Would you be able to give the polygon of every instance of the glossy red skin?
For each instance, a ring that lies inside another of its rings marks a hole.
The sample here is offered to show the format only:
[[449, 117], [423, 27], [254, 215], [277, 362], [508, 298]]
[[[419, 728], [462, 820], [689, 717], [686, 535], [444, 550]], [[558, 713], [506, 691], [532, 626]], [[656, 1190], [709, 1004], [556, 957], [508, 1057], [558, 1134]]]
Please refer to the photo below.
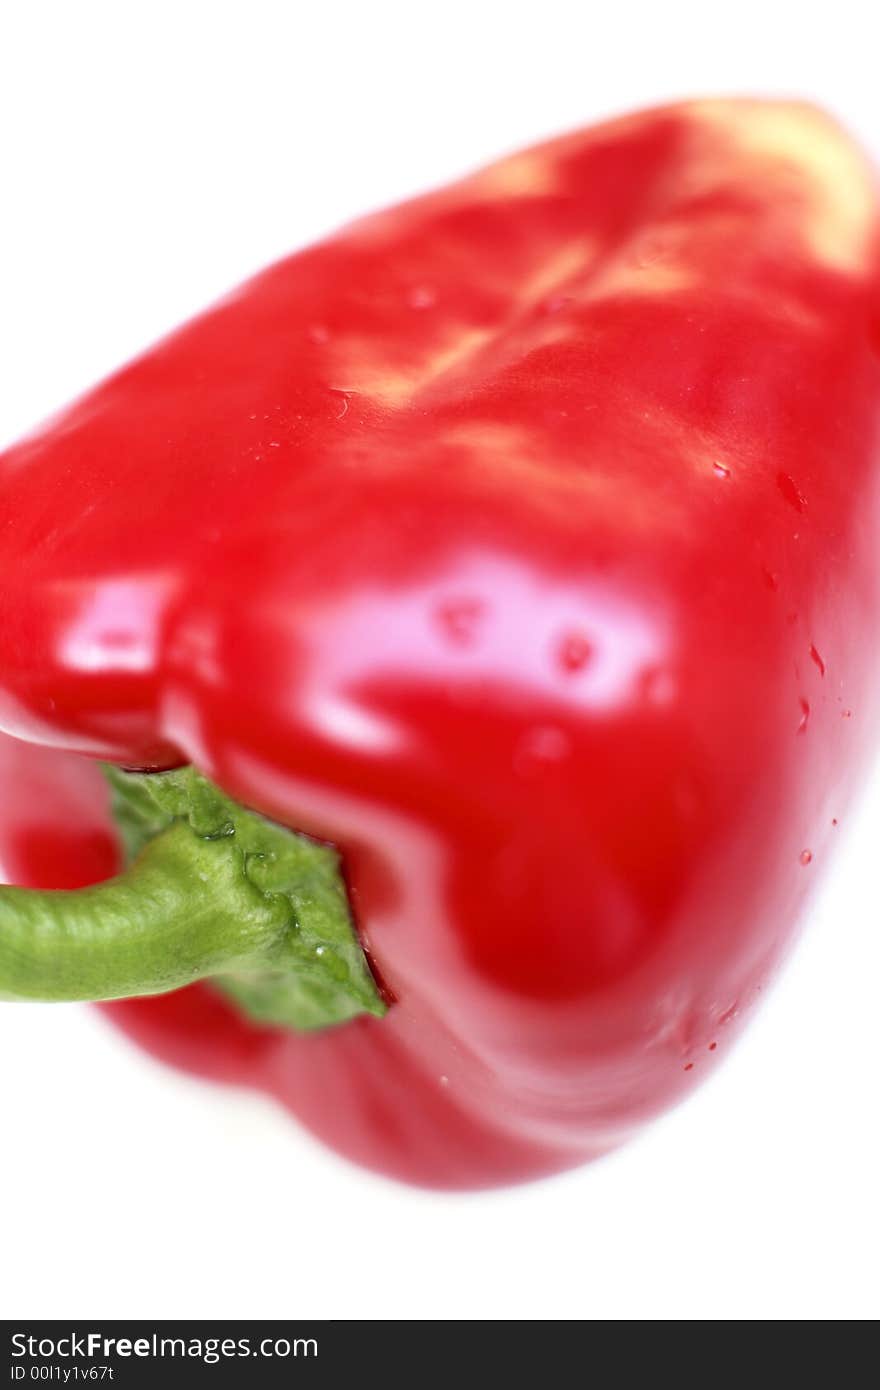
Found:
[[[267, 1089], [341, 1152], [386, 1174], [437, 1186], [482, 1186], [539, 1176], [606, 1151], [688, 1092], [722, 1056], [790, 940], [806, 895], [826, 861], [877, 730], [880, 594], [880, 263], [875, 192], [846, 139], [810, 108], [725, 102], [669, 108], [577, 134], [366, 222], [278, 265], [113, 378], [0, 460], [0, 726], [24, 739], [143, 767], [192, 761], [243, 802], [341, 847], [361, 938], [394, 1004], [388, 1015], [307, 1037], [251, 1027], [206, 988], [112, 1006], [113, 1019], [159, 1055], [202, 1073]], [[100, 877], [111, 868], [103, 795], [87, 762], [8, 744], [2, 847], [9, 876], [25, 883]], [[56, 755], [65, 809], [42, 797], [23, 822], [19, 790]], [[76, 857], [83, 826], [101, 849]]]

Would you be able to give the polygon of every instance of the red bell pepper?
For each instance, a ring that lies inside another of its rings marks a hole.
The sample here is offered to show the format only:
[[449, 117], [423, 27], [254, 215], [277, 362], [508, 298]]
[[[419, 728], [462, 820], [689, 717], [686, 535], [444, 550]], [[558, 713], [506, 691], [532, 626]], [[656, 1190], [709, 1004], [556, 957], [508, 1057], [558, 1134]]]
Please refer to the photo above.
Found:
[[117, 1024], [169, 1062], [269, 1091], [339, 1150], [381, 1171], [426, 1184], [475, 1187], [536, 1176], [604, 1152], [693, 1088], [723, 1055], [781, 957], [866, 764], [880, 706], [880, 217], [873, 173], [832, 121], [801, 104], [717, 101], [654, 110], [551, 142], [354, 227], [275, 266], [122, 371], [0, 458], [0, 727], [18, 739], [2, 744], [2, 854], [8, 878], [37, 889], [104, 881], [120, 866], [97, 759], [140, 772], [114, 777], [133, 862], [119, 877], [79, 893], [0, 892], [0, 990], [17, 998], [141, 996], [107, 1006]]

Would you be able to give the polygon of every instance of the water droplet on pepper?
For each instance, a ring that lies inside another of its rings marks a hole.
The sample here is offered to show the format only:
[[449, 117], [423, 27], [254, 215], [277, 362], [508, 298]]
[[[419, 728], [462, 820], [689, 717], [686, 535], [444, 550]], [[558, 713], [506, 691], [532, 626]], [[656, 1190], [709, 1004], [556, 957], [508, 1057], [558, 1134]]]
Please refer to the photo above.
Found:
[[575, 673], [584, 669], [589, 663], [593, 655], [593, 647], [589, 640], [581, 633], [570, 633], [563, 638], [559, 650], [559, 664], [565, 672]]
[[446, 636], [458, 646], [469, 646], [476, 639], [479, 622], [484, 612], [484, 605], [480, 600], [464, 597], [448, 599], [437, 608], [436, 617]]
[[777, 486], [784, 499], [799, 513], [803, 513], [806, 506], [806, 500], [793, 479], [787, 473], [781, 472], [777, 476]]

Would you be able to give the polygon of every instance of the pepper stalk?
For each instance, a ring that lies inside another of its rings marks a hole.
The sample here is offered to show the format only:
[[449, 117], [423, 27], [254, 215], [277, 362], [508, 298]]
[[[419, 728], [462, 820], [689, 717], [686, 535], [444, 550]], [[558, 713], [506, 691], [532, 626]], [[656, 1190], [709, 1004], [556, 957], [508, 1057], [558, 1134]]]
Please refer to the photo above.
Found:
[[0, 998], [9, 1000], [94, 1001], [163, 993], [206, 979], [233, 999], [245, 1013], [258, 1021], [306, 1031], [340, 1023], [365, 1012], [379, 1017], [386, 1011], [354, 929], [339, 859], [333, 848], [294, 832], [236, 804], [191, 766], [160, 773], [131, 773], [107, 767], [115, 813], [129, 861], [121, 875], [77, 890], [39, 890], [0, 886]]

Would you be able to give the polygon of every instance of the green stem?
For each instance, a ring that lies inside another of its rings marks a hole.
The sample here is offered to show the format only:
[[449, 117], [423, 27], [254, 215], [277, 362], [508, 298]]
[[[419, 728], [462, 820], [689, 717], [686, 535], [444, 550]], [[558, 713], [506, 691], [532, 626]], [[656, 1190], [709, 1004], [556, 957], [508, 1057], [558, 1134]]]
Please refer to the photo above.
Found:
[[337, 855], [333, 850], [240, 807], [190, 767], [160, 774], [129, 774], [108, 768], [116, 813], [132, 862], [118, 878], [72, 892], [0, 887], [0, 997], [24, 1000], [99, 1000], [165, 992], [208, 978], [257, 1020], [306, 1030], [338, 1023], [363, 1012], [381, 1015], [385, 1010], [353, 928]]

